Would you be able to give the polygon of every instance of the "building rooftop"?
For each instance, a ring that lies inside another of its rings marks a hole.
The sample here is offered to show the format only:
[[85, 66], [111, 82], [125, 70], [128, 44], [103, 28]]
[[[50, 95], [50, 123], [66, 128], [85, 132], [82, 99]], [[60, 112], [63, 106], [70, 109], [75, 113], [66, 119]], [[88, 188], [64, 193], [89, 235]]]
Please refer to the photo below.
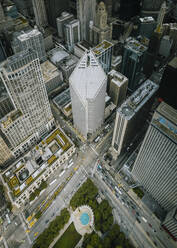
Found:
[[144, 104], [148, 101], [158, 88], [158, 85], [148, 79], [122, 104], [118, 109], [117, 111], [121, 114], [124, 115], [125, 118], [129, 120], [130, 119], [135, 115]]
[[70, 102], [71, 102], [70, 92], [69, 88], [67, 89], [58, 95], [53, 99], [53, 101], [59, 108], [63, 108]]
[[60, 68], [64, 70], [64, 71], [77, 64], [78, 62], [78, 58], [75, 56], [71, 54], [72, 55], [68, 55], [70, 56], [64, 58], [59, 64]]
[[126, 40], [127, 42], [125, 46], [126, 48], [132, 50], [132, 51], [140, 54], [144, 53], [147, 49], [147, 47], [145, 46], [137, 40], [133, 39], [135, 38], [130, 37]]
[[177, 57], [175, 57], [167, 64], [170, 66], [176, 69], [177, 67]]
[[112, 47], [113, 47], [113, 43], [112, 43], [108, 41], [105, 40], [102, 42], [92, 49], [92, 50], [96, 56], [98, 56], [108, 49]]
[[20, 34], [17, 38], [21, 41], [27, 40], [31, 38], [32, 37], [39, 35], [41, 35], [41, 32], [37, 29], [32, 29], [34, 30], [25, 31], [27, 32], [21, 31], [21, 36]]
[[126, 82], [127, 82], [128, 78], [119, 72], [115, 70], [111, 70], [108, 74], [109, 75], [113, 78], [111, 79], [116, 85], [120, 87], [120, 86]]
[[70, 148], [74, 144], [69, 139], [63, 132], [60, 128], [55, 130], [32, 150], [17, 162], [14, 164], [4, 172], [3, 177], [12, 192], [13, 197], [17, 197], [37, 179], [41, 174], [45, 172], [46, 168], [52, 165], [52, 163], [58, 159], [62, 154]]
[[57, 21], [61, 21], [61, 22], [69, 18], [70, 17], [74, 17], [72, 16], [74, 15], [69, 13], [65, 11], [63, 12], [62, 12], [60, 17], [57, 18]]
[[60, 73], [57, 67], [48, 60], [46, 61], [45, 62], [41, 64], [42, 74], [43, 72], [44, 82], [46, 83], [52, 79], [58, 77], [56, 76], [60, 75]]
[[48, 52], [48, 55], [52, 63], [56, 64], [63, 60], [64, 59], [69, 56], [69, 53], [68, 53], [64, 50], [60, 48], [55, 48], [51, 50]]
[[148, 16], [150, 17], [139, 18], [142, 23], [148, 23], [155, 22], [154, 18], [152, 16]]
[[156, 111], [153, 116], [153, 120], [152, 123], [154, 124], [160, 129], [174, 140], [177, 142], [177, 110], [176, 110], [164, 102], [162, 102], [158, 107], [156, 110]]
[[78, 94], [83, 101], [86, 101], [87, 99], [91, 99], [95, 97], [101, 86], [105, 81], [107, 77], [101, 66], [94, 55], [92, 51], [90, 51], [85, 53], [83, 57], [82, 57], [74, 70], [71, 75], [69, 79], [70, 84], [72, 84], [72, 86]]

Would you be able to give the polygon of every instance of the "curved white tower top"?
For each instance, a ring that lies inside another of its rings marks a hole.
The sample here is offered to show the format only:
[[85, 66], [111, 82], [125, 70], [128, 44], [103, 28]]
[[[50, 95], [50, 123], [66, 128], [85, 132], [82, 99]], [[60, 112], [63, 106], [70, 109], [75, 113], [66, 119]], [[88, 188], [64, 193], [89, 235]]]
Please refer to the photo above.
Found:
[[101, 66], [92, 52], [93, 51], [87, 51], [84, 55], [79, 62], [71, 75], [69, 79], [72, 105], [72, 109], [74, 125], [82, 135], [86, 138], [88, 133], [92, 133], [100, 127], [104, 120], [105, 98], [107, 81], [107, 77]]

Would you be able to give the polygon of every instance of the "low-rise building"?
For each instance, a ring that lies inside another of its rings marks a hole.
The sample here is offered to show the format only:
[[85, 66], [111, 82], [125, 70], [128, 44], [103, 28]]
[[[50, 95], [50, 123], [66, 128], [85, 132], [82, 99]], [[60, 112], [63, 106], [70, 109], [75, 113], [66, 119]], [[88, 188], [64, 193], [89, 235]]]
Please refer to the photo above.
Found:
[[70, 116], [72, 112], [71, 101], [70, 91], [69, 88], [67, 89], [55, 97], [53, 100], [54, 103], [60, 111], [62, 111], [65, 116], [68, 117]]
[[46, 89], [48, 94], [49, 94], [54, 90], [62, 85], [63, 80], [63, 76], [61, 71], [57, 69], [58, 68], [54, 65], [48, 60], [41, 64], [41, 67], [45, 84]]
[[56, 129], [49, 135], [37, 145], [27, 154], [17, 162], [11, 165], [2, 175], [2, 180], [4, 184], [8, 189], [8, 194], [11, 201], [13, 205], [20, 207], [24, 205], [28, 201], [30, 196], [40, 185], [42, 181], [46, 181], [57, 169], [61, 168], [59, 173], [64, 171], [63, 167], [62, 165], [72, 156], [75, 151], [75, 146], [71, 140], [65, 134], [61, 128]]

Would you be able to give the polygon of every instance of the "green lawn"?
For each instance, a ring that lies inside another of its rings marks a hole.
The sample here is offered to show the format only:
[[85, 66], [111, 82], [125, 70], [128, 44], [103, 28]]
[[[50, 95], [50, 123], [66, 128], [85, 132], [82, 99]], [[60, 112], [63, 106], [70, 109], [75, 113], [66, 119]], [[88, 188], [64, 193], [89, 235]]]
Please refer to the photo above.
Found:
[[81, 237], [81, 235], [77, 233], [77, 230], [76, 232], [73, 222], [67, 229], [61, 237], [57, 242], [54, 247], [55, 248], [74, 248], [79, 241]]

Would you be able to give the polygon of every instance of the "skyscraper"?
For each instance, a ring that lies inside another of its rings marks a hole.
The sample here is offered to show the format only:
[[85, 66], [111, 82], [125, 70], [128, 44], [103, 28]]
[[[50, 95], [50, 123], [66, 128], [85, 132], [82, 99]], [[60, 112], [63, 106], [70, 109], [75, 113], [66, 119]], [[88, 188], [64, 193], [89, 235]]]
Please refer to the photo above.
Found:
[[75, 19], [69, 22], [70, 23], [65, 24], [65, 41], [67, 45], [69, 51], [73, 51], [74, 47], [75, 44], [79, 42], [80, 42], [81, 39], [80, 34], [80, 21], [77, 19]]
[[141, 12], [142, 16], [152, 16], [156, 18], [157, 17], [161, 6], [164, 1], [165, 0], [143, 0], [142, 3], [142, 7]]
[[142, 75], [143, 65], [145, 57], [145, 53], [147, 49], [147, 48], [138, 41], [134, 39], [130, 39], [124, 47], [124, 50], [122, 60], [122, 64], [121, 73], [127, 77], [128, 77], [129, 81], [128, 88], [130, 91], [134, 91], [139, 86]]
[[176, 90], [176, 80], [175, 80], [177, 77], [177, 57], [174, 57], [167, 65], [165, 68], [160, 84], [159, 89], [159, 94], [158, 92], [159, 97], [160, 97], [168, 104], [174, 108], [177, 109], [177, 105]]
[[130, 20], [131, 17], [135, 16], [139, 13], [140, 9], [140, 2], [142, 1], [138, 0], [120, 0], [120, 9], [119, 14], [121, 19]]
[[92, 49], [93, 52], [106, 74], [107, 73], [110, 71], [111, 67], [112, 60], [113, 48], [113, 43], [112, 43], [108, 41], [105, 40]]
[[101, 66], [98, 62], [91, 50], [90, 52], [86, 52], [79, 62], [69, 79], [70, 87], [71, 100], [72, 104], [72, 109], [74, 125], [82, 135], [86, 138], [88, 134], [96, 131], [102, 124], [104, 120], [105, 98], [106, 91], [107, 77], [103, 70]]
[[143, 70], [144, 74], [148, 77], [152, 74], [154, 67], [155, 61], [157, 57], [159, 50], [160, 46], [160, 42], [163, 34], [163, 25], [162, 27], [164, 16], [165, 16], [166, 8], [166, 3], [165, 1], [162, 5], [158, 16], [156, 29], [155, 30], [150, 39], [148, 49], [145, 56], [145, 61], [143, 66]]
[[113, 135], [112, 142], [112, 152], [113, 156], [116, 160], [117, 156], [119, 156], [123, 149], [125, 149], [130, 142], [134, 139], [137, 134], [137, 130], [140, 130], [143, 126], [147, 117], [147, 115], [151, 106], [153, 101], [153, 97], [158, 88], [156, 84], [149, 80], [147, 80], [117, 109]]
[[56, 19], [57, 25], [58, 35], [59, 37], [64, 39], [64, 27], [66, 26], [63, 26], [69, 22], [74, 19], [74, 16], [71, 14], [67, 12], [62, 12], [61, 16]]
[[[33, 144], [35, 139], [36, 140], [43, 136], [52, 128], [54, 124], [54, 120], [51, 111], [49, 103], [41, 69], [38, 56], [36, 52], [29, 49], [21, 52], [8, 58], [7, 61], [5, 61], [0, 69], [0, 76], [5, 86], [15, 107], [15, 112], [8, 117], [2, 124], [2, 130], [8, 139], [11, 144], [13, 150], [16, 150], [16, 157], [21, 151], [22, 153], [24, 146], [29, 147], [31, 143], [29, 135], [34, 135]], [[12, 132], [17, 139], [13, 140]], [[17, 137], [19, 131], [19, 138]]]
[[113, 102], [116, 106], [120, 106], [125, 99], [126, 98], [126, 94], [128, 85], [128, 78], [123, 75], [120, 73], [114, 70], [111, 70], [108, 74], [108, 86], [109, 90], [108, 91], [111, 98]]
[[177, 192], [177, 172], [176, 174], [177, 156], [177, 111], [168, 105], [166, 103], [162, 102], [157, 109], [152, 118], [152, 120], [145, 137], [133, 167], [132, 173], [134, 177], [157, 202], [166, 210], [170, 210], [176, 206]]
[[95, 21], [96, 5], [96, 0], [77, 0], [77, 19], [81, 20], [80, 21], [81, 29], [81, 39], [89, 41], [89, 29], [90, 21]]
[[44, 43], [44, 39], [42, 33], [37, 29], [32, 29], [34, 30], [25, 31], [27, 32], [22, 31], [19, 33], [15, 33], [14, 35], [14, 39], [12, 43], [12, 46], [14, 53], [18, 53], [19, 52], [30, 48], [37, 52], [39, 58], [41, 62], [44, 62], [46, 59], [46, 55]]
[[35, 16], [36, 23], [39, 28], [42, 27], [46, 27], [48, 24], [47, 18], [45, 5], [44, 0], [32, 0], [33, 7]]
[[107, 14], [106, 7], [104, 3], [105, 2], [100, 2], [97, 6], [96, 16], [95, 20], [95, 24], [94, 25], [90, 25], [90, 42], [95, 45], [97, 45], [100, 43], [104, 40], [111, 41], [112, 37], [112, 26], [108, 25], [107, 20]]

